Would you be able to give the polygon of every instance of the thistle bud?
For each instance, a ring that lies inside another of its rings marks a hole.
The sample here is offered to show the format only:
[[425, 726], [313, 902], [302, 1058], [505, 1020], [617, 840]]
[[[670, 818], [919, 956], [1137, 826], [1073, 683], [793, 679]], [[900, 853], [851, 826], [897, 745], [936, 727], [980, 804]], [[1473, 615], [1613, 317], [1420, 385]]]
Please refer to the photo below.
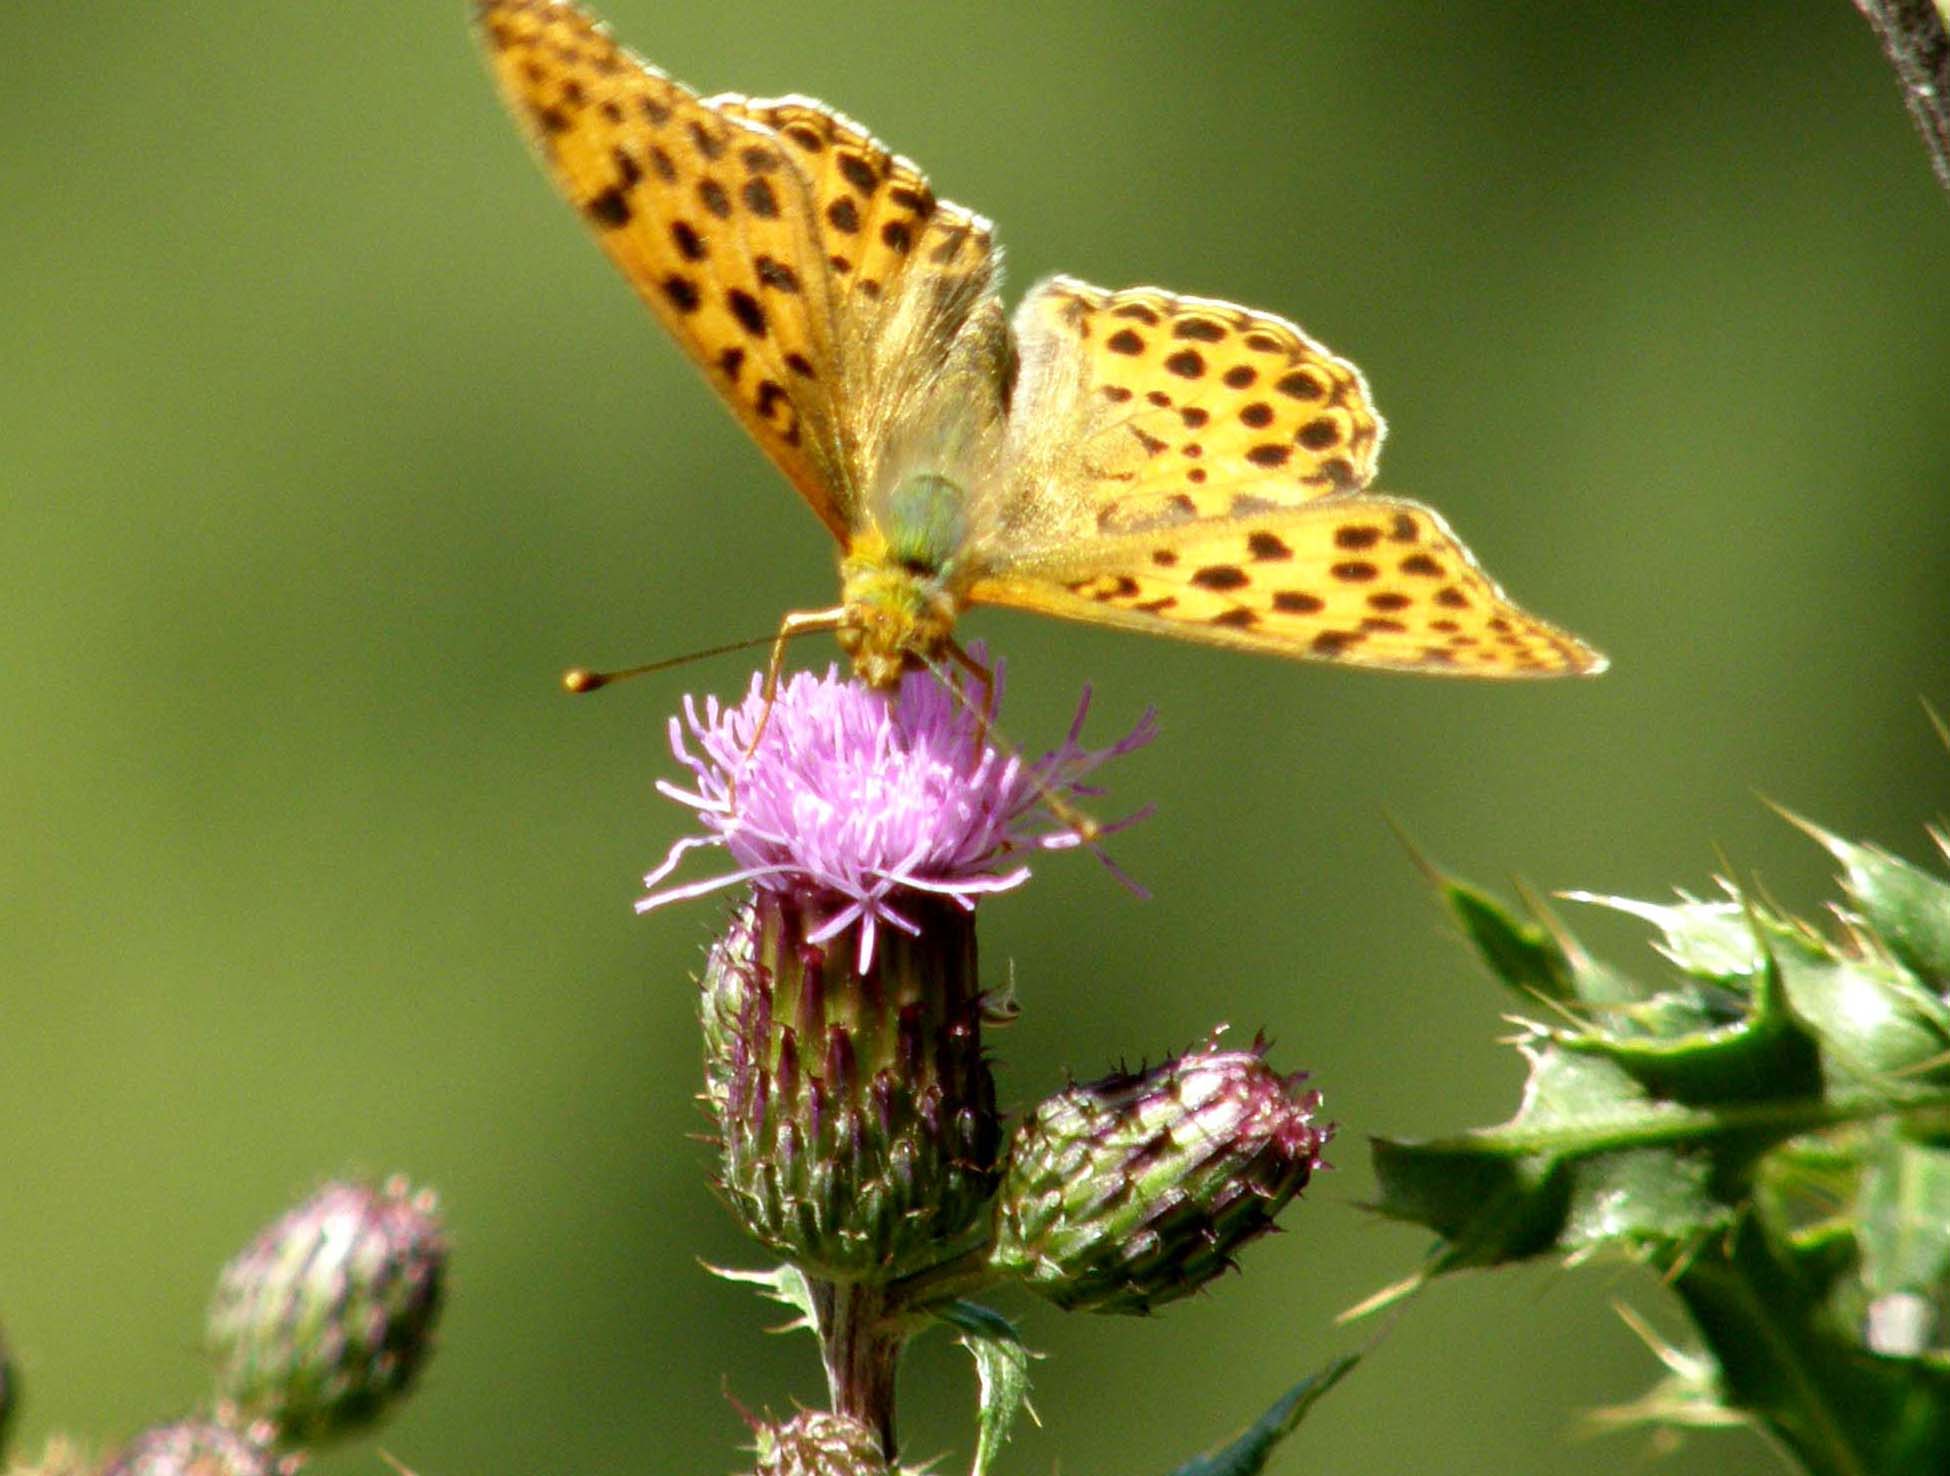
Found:
[[1271, 1228], [1276, 1215], [1308, 1181], [1333, 1128], [1315, 1122], [1319, 1093], [1297, 1090], [1304, 1073], [1282, 1078], [1265, 1065], [1261, 1049], [1221, 1053], [1215, 1044], [1155, 1068], [1070, 1088], [1044, 1101], [1017, 1131], [999, 1195], [993, 1267], [1021, 1278], [1030, 1288], [1065, 1309], [1141, 1314], [1196, 1291], [1227, 1269], [1239, 1247]]
[[100, 1476], [285, 1476], [290, 1467], [250, 1435], [225, 1425], [204, 1420], [193, 1419], [153, 1427], [138, 1434], [102, 1468]]
[[1001, 1134], [992, 1077], [983, 1051], [973, 918], [953, 905], [927, 899], [912, 906], [915, 934], [888, 929], [864, 972], [855, 931], [814, 943], [805, 907], [776, 891], [758, 890], [733, 919], [707, 964], [701, 1004], [706, 1046], [706, 1095], [721, 1128], [723, 1186], [750, 1233], [800, 1264], [835, 1277], [889, 1279], [941, 1259], [978, 1222], [994, 1190]]
[[332, 1182], [273, 1224], [223, 1270], [208, 1317], [208, 1342], [217, 1364], [219, 1407], [245, 1422], [264, 1422], [283, 1444], [310, 1446], [348, 1435], [370, 1424], [409, 1388], [432, 1347], [432, 1331], [441, 1305], [447, 1246], [431, 1192], [413, 1192], [398, 1177], [381, 1185]]
[[847, 1416], [806, 1410], [784, 1425], [760, 1424], [756, 1431], [757, 1462], [753, 1476], [895, 1476], [871, 1430]]

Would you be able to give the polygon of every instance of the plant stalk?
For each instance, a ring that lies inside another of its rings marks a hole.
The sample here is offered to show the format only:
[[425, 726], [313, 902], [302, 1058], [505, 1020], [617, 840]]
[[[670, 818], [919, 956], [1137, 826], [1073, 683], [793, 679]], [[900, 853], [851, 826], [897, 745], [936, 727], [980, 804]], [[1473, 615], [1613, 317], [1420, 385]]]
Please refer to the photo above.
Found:
[[895, 1388], [897, 1367], [905, 1336], [894, 1319], [887, 1289], [863, 1282], [813, 1280], [811, 1285], [832, 1411], [855, 1419], [874, 1432], [889, 1463], [897, 1458], [895, 1431]]

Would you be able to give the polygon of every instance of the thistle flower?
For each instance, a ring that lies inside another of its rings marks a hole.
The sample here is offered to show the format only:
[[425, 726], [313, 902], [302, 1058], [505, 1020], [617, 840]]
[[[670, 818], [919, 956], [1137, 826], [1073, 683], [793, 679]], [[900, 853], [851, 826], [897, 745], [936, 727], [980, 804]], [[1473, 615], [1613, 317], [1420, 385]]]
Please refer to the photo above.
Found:
[[728, 876], [652, 894], [640, 908], [743, 882], [750, 892], [708, 957], [700, 1004], [706, 1050], [706, 1097], [719, 1122], [725, 1195], [752, 1234], [791, 1259], [832, 1278], [884, 1282], [941, 1260], [983, 1223], [995, 1184], [1002, 1129], [982, 1039], [985, 1005], [979, 982], [973, 914], [978, 897], [1017, 885], [1028, 875], [1021, 853], [1076, 842], [1047, 812], [1050, 796], [1081, 796], [1090, 771], [1151, 737], [1150, 718], [1112, 748], [1086, 751], [1077, 740], [1087, 701], [1059, 749], [1030, 764], [989, 742], [969, 689], [949, 690], [924, 673], [909, 677], [892, 699], [830, 673], [788, 682], [767, 717], [759, 681], [738, 708], [687, 704], [685, 724], [672, 723], [672, 747], [695, 775], [696, 791], [664, 790], [699, 813], [708, 834], [679, 842], [649, 883], [654, 890], [689, 848], [722, 844], [738, 865]]
[[[859, 968], [869, 968], [881, 929], [918, 933], [914, 903], [923, 896], [941, 897], [970, 912], [980, 896], [1017, 887], [1030, 873], [1023, 852], [1075, 846], [1079, 836], [1049, 813], [1048, 802], [1095, 795], [1083, 781], [1102, 764], [1151, 741], [1155, 716], [1148, 711], [1129, 735], [1106, 749], [1086, 749], [1078, 742], [1090, 701], [1087, 689], [1062, 745], [1031, 763], [996, 746], [977, 715], [982, 700], [972, 679], [950, 688], [926, 672], [911, 673], [892, 698], [829, 670], [822, 679], [802, 672], [783, 684], [768, 710], [759, 675], [736, 707], [686, 699], [684, 717], [669, 724], [672, 750], [695, 777], [694, 791], [660, 781], [659, 791], [695, 810], [707, 834], [680, 839], [647, 881], [638, 912], [747, 881], [760, 890], [790, 895], [808, 916], [807, 942], [820, 945], [857, 926]], [[723, 846], [737, 869], [706, 881], [659, 890], [688, 851], [703, 846]], [[993, 701], [999, 704], [1003, 672], [996, 666]], [[1103, 828], [1105, 834], [1134, 822], [1140, 814]]]
[[354, 1432], [370, 1423], [407, 1391], [432, 1347], [432, 1330], [441, 1306], [447, 1249], [431, 1193], [412, 1191], [402, 1178], [379, 1185], [331, 1182], [266, 1229], [222, 1271], [208, 1318], [208, 1342], [216, 1360], [219, 1408], [243, 1422], [264, 1425], [284, 1444], [310, 1446]]
[[1226, 1269], [1241, 1246], [1272, 1228], [1275, 1217], [1309, 1180], [1333, 1127], [1315, 1121], [1321, 1096], [1298, 1088], [1305, 1075], [1278, 1076], [1263, 1060], [1263, 1043], [1247, 1051], [1220, 1051], [1217, 1042], [1144, 1072], [1120, 1073], [1049, 1097], [1018, 1127], [997, 1202], [996, 1239], [990, 1263], [1065, 1309], [1141, 1314], [1200, 1289]]

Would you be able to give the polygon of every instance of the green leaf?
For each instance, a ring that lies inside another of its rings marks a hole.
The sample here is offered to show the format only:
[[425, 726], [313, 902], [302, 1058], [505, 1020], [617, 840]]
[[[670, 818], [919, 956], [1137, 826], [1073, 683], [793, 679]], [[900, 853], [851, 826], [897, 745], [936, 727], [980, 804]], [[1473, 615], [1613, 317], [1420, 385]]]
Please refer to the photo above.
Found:
[[1637, 1403], [1612, 1412], [1611, 1423], [1756, 1426], [1820, 1476], [1950, 1470], [1950, 1001], [1950, 884], [1883, 852], [1807, 828], [1843, 863], [1849, 906], [1827, 930], [1778, 912], [1726, 882], [1720, 897], [1659, 903], [1571, 894], [1645, 920], [1658, 930], [1652, 947], [1677, 972], [1603, 997], [1578, 983], [1574, 964], [1591, 969], [1576, 940], [1457, 881], [1442, 882], [1452, 912], [1500, 977], [1555, 1006], [1544, 1022], [1523, 1022], [1516, 1044], [1530, 1066], [1522, 1100], [1509, 1122], [1423, 1141], [1378, 1139], [1373, 1146], [1381, 1213], [1431, 1228], [1441, 1237], [1410, 1286], [1457, 1268], [1611, 1251], [1657, 1271], [1691, 1316], [1697, 1345], [1686, 1350], [1653, 1342], [1669, 1376]]
[[783, 1264], [769, 1271], [729, 1268], [702, 1263], [710, 1273], [728, 1281], [758, 1286], [766, 1297], [798, 1311], [798, 1317], [773, 1329], [775, 1333], [805, 1330], [817, 1334], [818, 1314], [811, 1284], [803, 1272], [791, 1264]]
[[1681, 892], [1678, 904], [1663, 904], [1583, 892], [1570, 892], [1565, 898], [1637, 916], [1659, 928], [1665, 937], [1657, 948], [1678, 968], [1701, 979], [1724, 983], [1752, 977], [1764, 963], [1762, 948], [1746, 908], [1737, 898], [1718, 902], [1701, 901]]
[[1530, 918], [1520, 917], [1493, 895], [1431, 866], [1429, 870], [1441, 899], [1483, 961], [1500, 979], [1519, 994], [1567, 1003], [1622, 1003], [1639, 997], [1630, 984], [1596, 963], [1563, 932], [1543, 908], [1528, 898]]
[[1679, 1257], [1658, 1260], [1717, 1362], [1717, 1381], [1724, 1405], [1756, 1413], [1808, 1471], [1823, 1476], [1950, 1470], [1950, 1370], [1925, 1360], [1866, 1358], [1854, 1326], [1831, 1315], [1833, 1282], [1848, 1266], [1822, 1245], [1798, 1250], [1769, 1235], [1758, 1216], [1746, 1216], [1731, 1234], [1714, 1237]]
[[1013, 1325], [993, 1310], [967, 1301], [955, 1301], [930, 1309], [935, 1317], [961, 1331], [960, 1344], [969, 1350], [976, 1363], [980, 1388], [979, 1436], [970, 1476], [987, 1476], [1021, 1412], [1036, 1418], [1028, 1402], [1028, 1367], [1036, 1355], [1022, 1343]]
[[1852, 843], [1790, 815], [1792, 820], [1832, 853], [1844, 868], [1843, 886], [1865, 921], [1901, 963], [1931, 982], [1939, 990], [1950, 989], [1950, 884], [1878, 847]]
[[1302, 1380], [1274, 1403], [1255, 1423], [1225, 1447], [1177, 1467], [1170, 1476], [1258, 1476], [1276, 1446], [1297, 1428], [1316, 1403], [1360, 1362], [1360, 1353], [1337, 1358], [1318, 1372]]
[[1917, 1144], [1890, 1130], [1879, 1134], [1864, 1154], [1865, 1169], [1856, 1215], [1862, 1228], [1862, 1282], [1870, 1298], [1905, 1292], [1927, 1292], [1943, 1287], [1950, 1278], [1950, 1150]]

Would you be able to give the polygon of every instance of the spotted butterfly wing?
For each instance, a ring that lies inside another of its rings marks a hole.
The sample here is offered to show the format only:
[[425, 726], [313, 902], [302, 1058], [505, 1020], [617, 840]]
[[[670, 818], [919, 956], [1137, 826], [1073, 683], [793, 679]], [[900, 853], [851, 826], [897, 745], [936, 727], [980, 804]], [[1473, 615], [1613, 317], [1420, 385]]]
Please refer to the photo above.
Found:
[[1374, 475], [1383, 429], [1360, 372], [1284, 319], [1224, 302], [1141, 288], [1111, 293], [1059, 275], [1031, 290], [1014, 319], [1025, 367], [1015, 442], [1033, 460], [1032, 443], [1057, 441], [1046, 454], [1062, 459], [1065, 490], [1091, 488], [1093, 501], [1135, 515], [1152, 504], [1249, 479], [1290, 503], [1366, 486]]
[[757, 441], [836, 536], [844, 541], [864, 519], [863, 495], [920, 386], [950, 375], [971, 350], [956, 344], [993, 285], [989, 223], [935, 197], [918, 170], [845, 118], [806, 98], [701, 97], [618, 45], [598, 21], [563, 0], [477, 0], [477, 16], [497, 81], [556, 183], [592, 228], [604, 250]]
[[1012, 465], [1029, 469], [996, 504], [994, 536], [977, 539], [967, 599], [1280, 655], [1391, 669], [1491, 677], [1554, 675], [1602, 669], [1597, 652], [1510, 602], [1433, 510], [1403, 499], [1366, 494], [1383, 430], [1359, 373], [1284, 320], [1226, 303], [1139, 289], [1113, 293], [1057, 277], [1033, 290], [1016, 317], [1023, 368], [1010, 425]]
[[1603, 661], [1582, 642], [1513, 604], [1432, 509], [1406, 500], [1344, 493], [1290, 508], [1274, 507], [1108, 536], [1018, 562], [1014, 571], [990, 574], [973, 586], [972, 599], [1119, 627], [1285, 656], [1322, 658], [1365, 667], [1483, 677], [1550, 676], [1594, 671]]

